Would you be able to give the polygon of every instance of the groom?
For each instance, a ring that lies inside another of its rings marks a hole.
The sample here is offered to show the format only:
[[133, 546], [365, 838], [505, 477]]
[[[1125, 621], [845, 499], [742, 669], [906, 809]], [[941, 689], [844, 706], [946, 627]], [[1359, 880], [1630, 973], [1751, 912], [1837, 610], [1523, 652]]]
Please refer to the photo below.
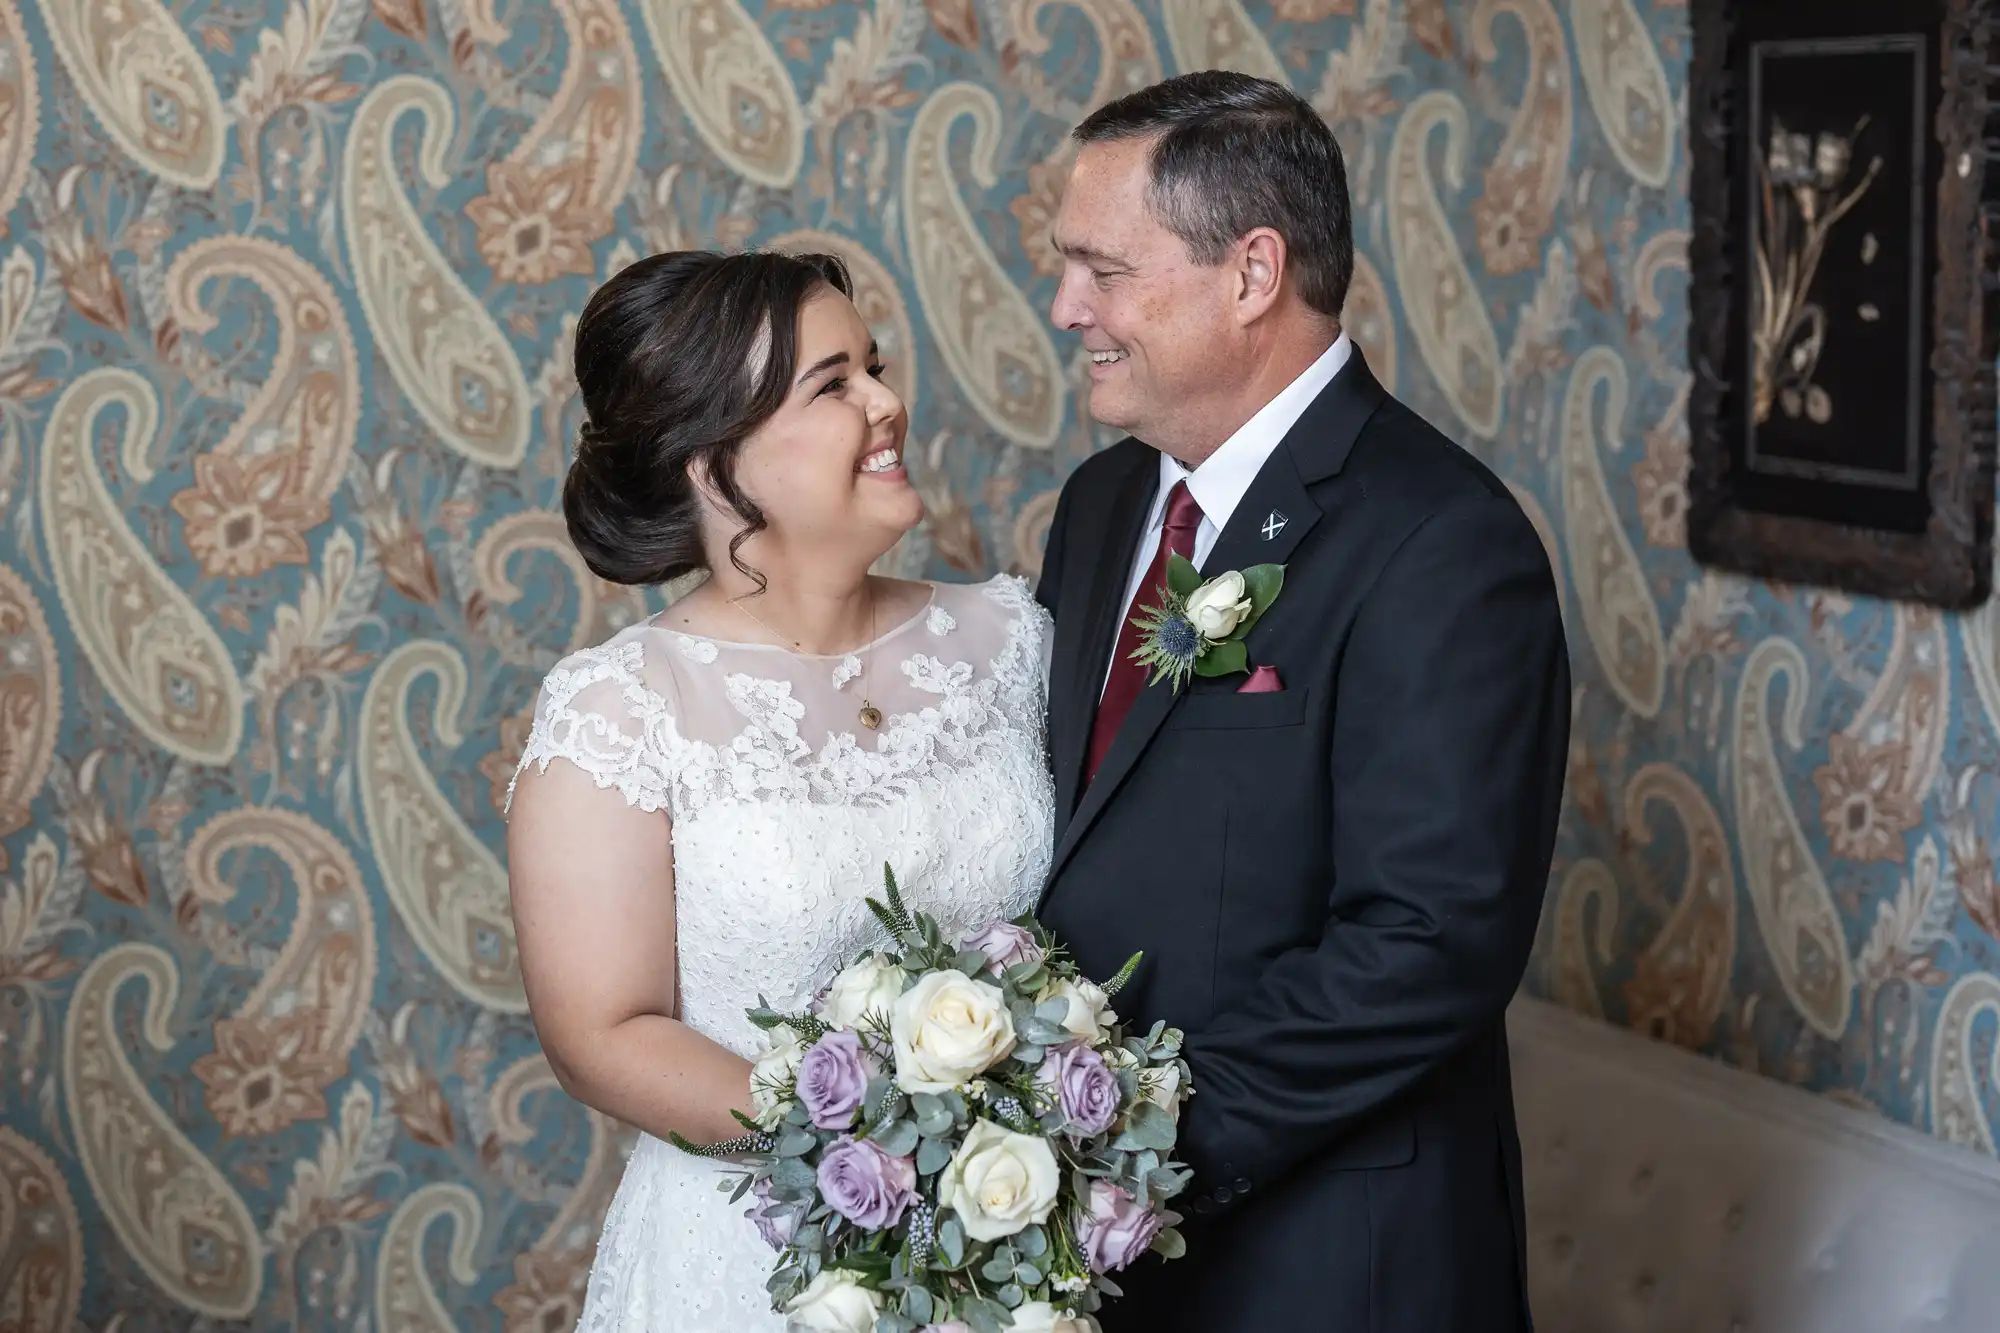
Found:
[[[1183, 1109], [1179, 1155], [1190, 1167], [1186, 1257], [1118, 1274], [1128, 1294], [1105, 1312], [1107, 1331], [1460, 1333], [1527, 1329], [1520, 1168], [1503, 1023], [1534, 938], [1558, 820], [1571, 705], [1565, 638], [1545, 549], [1502, 481], [1384, 390], [1338, 322], [1354, 261], [1348, 196], [1339, 146], [1310, 105], [1274, 83], [1211, 71], [1170, 80], [1103, 107], [1074, 132], [1081, 145], [1054, 230], [1065, 268], [1052, 313], [1091, 353], [1090, 413], [1132, 437], [1087, 460], [1065, 484], [1048, 539], [1038, 597], [1056, 618], [1049, 729], [1058, 800], [1057, 852], [1039, 912], [1090, 975], [1107, 976], [1135, 949], [1147, 959], [1116, 1007], [1129, 1019], [1182, 1027], [1197, 1092]], [[1246, 639], [1252, 675], [1193, 679], [1178, 695], [1133, 664], [1133, 612], [1156, 602], [1168, 551], [1190, 558], [1208, 577], [1266, 562], [1285, 565], [1283, 590]]]

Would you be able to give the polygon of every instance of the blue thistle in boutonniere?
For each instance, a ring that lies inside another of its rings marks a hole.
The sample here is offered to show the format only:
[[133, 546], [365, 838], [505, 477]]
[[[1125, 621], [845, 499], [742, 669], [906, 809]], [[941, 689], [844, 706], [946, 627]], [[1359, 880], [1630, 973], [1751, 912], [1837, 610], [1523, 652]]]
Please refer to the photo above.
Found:
[[1177, 554], [1169, 557], [1167, 586], [1159, 590], [1160, 601], [1137, 612], [1133, 619], [1142, 636], [1131, 657], [1152, 672], [1148, 685], [1166, 678], [1177, 695], [1191, 677], [1220, 677], [1250, 670], [1244, 639], [1283, 589], [1284, 565], [1266, 564], [1225, 572], [1205, 581], [1192, 563]]

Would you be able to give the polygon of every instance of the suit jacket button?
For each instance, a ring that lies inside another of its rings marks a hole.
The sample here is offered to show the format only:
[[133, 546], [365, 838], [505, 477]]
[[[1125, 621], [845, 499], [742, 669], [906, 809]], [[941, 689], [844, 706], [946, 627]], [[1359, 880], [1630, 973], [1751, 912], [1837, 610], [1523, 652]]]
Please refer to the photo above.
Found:
[[1220, 1205], [1230, 1202], [1232, 1195], [1230, 1188], [1225, 1186], [1216, 1188], [1213, 1197], [1216, 1203]]
[[1238, 1196], [1247, 1193], [1251, 1187], [1250, 1182], [1246, 1179], [1239, 1178], [1232, 1183], [1231, 1187]]

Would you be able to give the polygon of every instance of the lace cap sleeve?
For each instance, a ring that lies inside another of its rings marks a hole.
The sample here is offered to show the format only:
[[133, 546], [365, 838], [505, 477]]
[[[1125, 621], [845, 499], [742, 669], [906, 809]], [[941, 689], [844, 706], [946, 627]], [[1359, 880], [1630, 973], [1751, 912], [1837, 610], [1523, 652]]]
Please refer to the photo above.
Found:
[[545, 773], [553, 760], [564, 759], [592, 777], [599, 788], [615, 788], [630, 805], [649, 812], [668, 809], [672, 778], [667, 758], [673, 748], [674, 724], [665, 700], [644, 681], [642, 643], [630, 638], [577, 652], [564, 659], [546, 677], [537, 701], [530, 733], [505, 805], [510, 812], [514, 784], [531, 763]]

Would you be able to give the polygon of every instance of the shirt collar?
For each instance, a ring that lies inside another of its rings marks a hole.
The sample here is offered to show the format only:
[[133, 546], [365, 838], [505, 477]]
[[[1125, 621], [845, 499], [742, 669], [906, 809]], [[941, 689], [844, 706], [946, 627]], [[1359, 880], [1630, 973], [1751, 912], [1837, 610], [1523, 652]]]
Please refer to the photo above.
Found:
[[1153, 513], [1153, 526], [1160, 523], [1165, 496], [1177, 481], [1184, 480], [1206, 519], [1219, 531], [1225, 527], [1261, 469], [1295, 423], [1347, 362], [1352, 344], [1344, 330], [1326, 351], [1237, 430], [1206, 461], [1191, 471], [1163, 452], [1159, 456], [1161, 482]]

